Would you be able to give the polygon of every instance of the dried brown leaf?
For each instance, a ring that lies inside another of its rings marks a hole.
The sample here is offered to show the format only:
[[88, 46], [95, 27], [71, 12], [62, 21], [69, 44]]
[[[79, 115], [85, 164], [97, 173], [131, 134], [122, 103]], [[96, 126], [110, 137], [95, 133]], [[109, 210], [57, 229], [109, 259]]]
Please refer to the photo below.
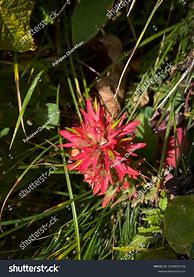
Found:
[[[143, 107], [147, 105], [149, 102], [149, 96], [147, 91], [145, 91], [141, 97], [141, 99], [139, 103], [139, 107]], [[135, 104], [139, 101], [140, 97], [139, 95], [135, 95], [133, 99], [133, 100]]]
[[[121, 63], [112, 68], [108, 73], [107, 76], [103, 77], [100, 81], [97, 82], [96, 87], [97, 90], [100, 96], [102, 104], [106, 107], [107, 112], [114, 118], [118, 115], [121, 110], [121, 108], [120, 104], [124, 98], [124, 94], [125, 78], [124, 79], [118, 93], [118, 97], [114, 99], [114, 95], [116, 91], [116, 86], [117, 88], [119, 78], [123, 68], [123, 64]], [[106, 49], [108, 55], [112, 62], [116, 61], [122, 54], [123, 53], [123, 49], [121, 41], [115, 36], [111, 34], [107, 34], [107, 35], [99, 39], [99, 40], [103, 45]]]

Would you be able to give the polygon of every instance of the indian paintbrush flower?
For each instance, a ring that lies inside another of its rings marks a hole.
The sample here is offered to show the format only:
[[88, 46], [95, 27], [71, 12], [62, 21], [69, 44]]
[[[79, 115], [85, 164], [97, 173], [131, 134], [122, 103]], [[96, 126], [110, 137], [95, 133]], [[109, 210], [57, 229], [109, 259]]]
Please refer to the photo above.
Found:
[[[135, 135], [134, 133], [135, 129], [140, 122], [138, 121], [134, 121], [127, 124], [122, 124], [125, 118], [125, 114], [119, 119], [114, 122], [109, 115], [105, 115], [105, 111], [103, 107], [101, 107], [99, 103], [95, 102], [95, 107], [93, 108], [91, 101], [88, 99], [86, 103], [87, 107], [87, 111], [80, 109], [84, 119], [79, 127], [66, 128], [66, 130], [61, 130], [60, 134], [70, 142], [63, 144], [59, 147], [70, 147], [74, 150], [74, 154], [71, 155], [70, 159], [73, 163], [68, 165], [68, 169], [77, 171], [84, 175], [84, 181], [88, 183], [92, 188], [94, 194], [103, 195], [107, 193], [107, 192], [111, 185], [115, 194], [122, 189], [126, 189], [130, 186], [126, 178], [126, 176], [136, 180], [139, 172], [130, 166], [131, 161], [132, 161], [130, 157], [136, 157], [135, 150], [145, 147], [146, 143], [133, 143], [132, 141]], [[104, 206], [108, 205], [107, 204], [106, 200], [103, 205]]]

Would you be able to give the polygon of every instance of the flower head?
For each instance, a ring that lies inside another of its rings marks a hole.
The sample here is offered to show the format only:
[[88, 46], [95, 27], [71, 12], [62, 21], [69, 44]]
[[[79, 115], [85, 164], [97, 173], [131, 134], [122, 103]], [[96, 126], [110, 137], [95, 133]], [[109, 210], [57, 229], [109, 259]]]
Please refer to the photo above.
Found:
[[68, 169], [75, 170], [84, 175], [84, 179], [92, 188], [94, 194], [99, 194], [104, 195], [110, 186], [117, 187], [117, 191], [129, 187], [129, 183], [125, 179], [126, 175], [135, 180], [139, 174], [138, 171], [130, 166], [131, 161], [131, 157], [136, 157], [135, 150], [145, 147], [146, 143], [133, 143], [134, 133], [136, 127], [139, 123], [139, 121], [134, 121], [127, 124], [123, 125], [125, 114], [117, 121], [113, 122], [110, 116], [105, 116], [105, 111], [99, 104], [95, 103], [95, 109], [94, 109], [90, 100], [87, 100], [87, 112], [81, 110], [84, 118], [79, 127], [65, 128], [68, 130], [61, 130], [60, 134], [70, 142], [59, 146], [62, 147], [70, 147], [76, 150], [76, 155], [71, 155], [70, 159], [73, 163], [68, 165]]

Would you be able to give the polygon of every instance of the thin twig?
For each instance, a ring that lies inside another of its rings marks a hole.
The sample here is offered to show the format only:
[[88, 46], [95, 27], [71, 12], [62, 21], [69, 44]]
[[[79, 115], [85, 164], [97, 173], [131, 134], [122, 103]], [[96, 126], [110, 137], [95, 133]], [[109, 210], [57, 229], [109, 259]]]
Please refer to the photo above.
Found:
[[129, 64], [134, 54], [138, 47], [145, 32], [152, 18], [156, 11], [159, 7], [163, 1], [164, 0], [158, 0], [158, 1], [154, 7], [152, 12], [147, 21], [145, 26], [138, 39], [138, 41], [137, 41], [135, 46], [123, 70], [117, 86], [116, 93], [115, 91], [114, 99], [116, 98], [121, 84], [123, 78]]
[[186, 76], [192, 69], [194, 65], [194, 58], [192, 62], [192, 63], [184, 73], [182, 76], [172, 89], [168, 94], [159, 105], [156, 109], [156, 110], [160, 108], [166, 101], [176, 89], [178, 86], [183, 80]]

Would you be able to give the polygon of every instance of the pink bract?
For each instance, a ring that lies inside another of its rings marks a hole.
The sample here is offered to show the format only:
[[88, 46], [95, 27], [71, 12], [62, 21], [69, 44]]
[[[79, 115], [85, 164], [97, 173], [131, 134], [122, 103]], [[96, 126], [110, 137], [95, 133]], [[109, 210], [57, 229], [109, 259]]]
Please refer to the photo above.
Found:
[[84, 119], [79, 127], [66, 128], [68, 130], [61, 130], [60, 134], [70, 142], [60, 145], [60, 147], [70, 147], [77, 150], [75, 155], [71, 155], [70, 159], [73, 163], [68, 165], [68, 169], [77, 171], [84, 175], [84, 181], [88, 183], [92, 188], [94, 194], [104, 195], [110, 186], [114, 186], [120, 184], [120, 189], [127, 188], [130, 184], [124, 180], [126, 176], [133, 179], [137, 179], [139, 172], [130, 166], [131, 161], [130, 157], [137, 156], [134, 152], [136, 150], [146, 146], [146, 143], [133, 143], [132, 141], [135, 135], [134, 132], [137, 126], [141, 122], [137, 121], [134, 121], [127, 124], [122, 124], [125, 118], [125, 114], [117, 121], [113, 122], [110, 116], [106, 116], [104, 109], [98, 103], [94, 109], [91, 102], [89, 99], [86, 103], [87, 107], [87, 112], [81, 110]]

